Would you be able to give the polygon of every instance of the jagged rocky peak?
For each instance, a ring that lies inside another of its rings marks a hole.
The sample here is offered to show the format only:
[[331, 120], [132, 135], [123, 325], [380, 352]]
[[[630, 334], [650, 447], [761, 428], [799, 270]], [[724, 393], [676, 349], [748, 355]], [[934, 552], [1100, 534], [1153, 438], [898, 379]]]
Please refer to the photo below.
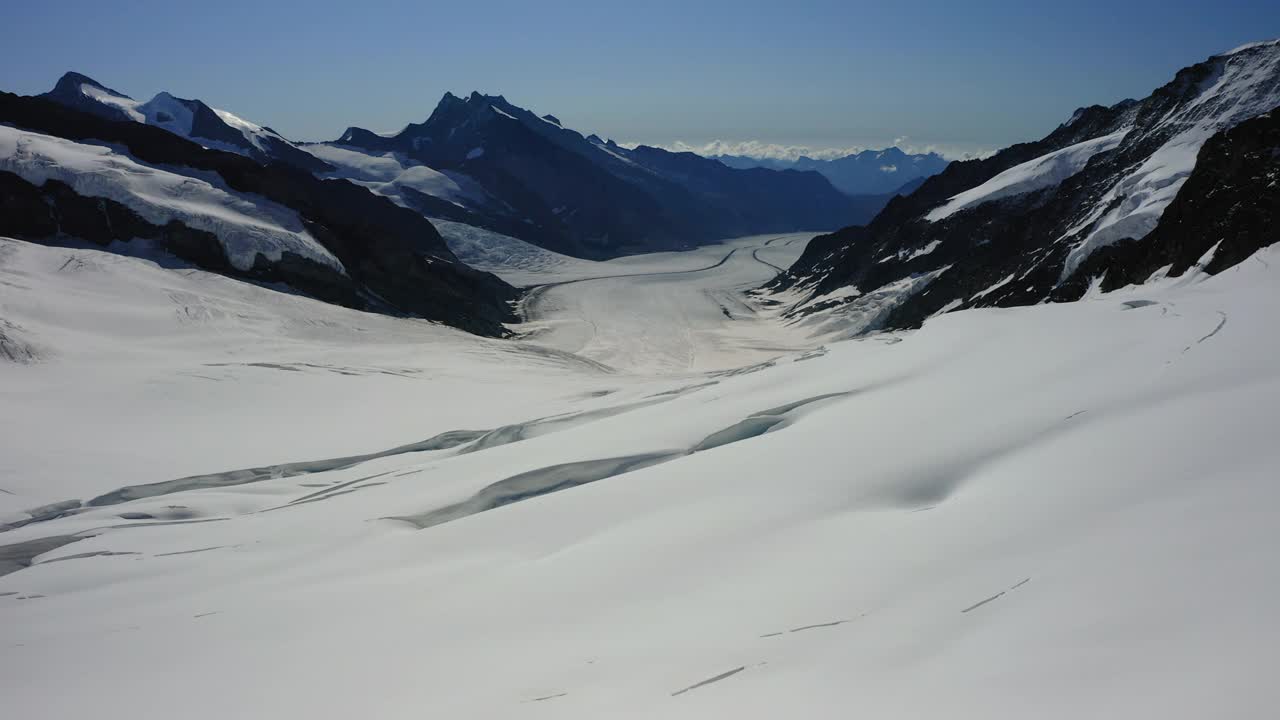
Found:
[[476, 91], [471, 92], [465, 99], [446, 91], [427, 121], [421, 124], [425, 124], [438, 115], [455, 115], [461, 113], [476, 113], [494, 106], [504, 110], [517, 109], [510, 105], [502, 95], [486, 95]]
[[505, 106], [510, 105], [503, 95], [489, 95], [483, 94], [477, 91], [473, 91], [469, 97], [467, 102], [476, 103], [496, 103]]

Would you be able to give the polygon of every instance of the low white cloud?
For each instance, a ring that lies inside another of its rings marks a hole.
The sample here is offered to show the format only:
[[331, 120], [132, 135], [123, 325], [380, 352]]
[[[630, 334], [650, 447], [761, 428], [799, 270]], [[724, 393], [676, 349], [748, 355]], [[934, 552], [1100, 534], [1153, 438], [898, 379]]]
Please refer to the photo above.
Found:
[[[714, 140], [704, 144], [692, 144], [680, 141], [655, 146], [675, 152], [691, 152], [704, 156], [727, 155], [776, 160], [793, 161], [803, 156], [819, 159], [832, 159], [860, 152], [870, 148], [862, 146], [851, 146], [839, 148], [817, 148], [801, 145], [788, 145], [755, 141], [734, 141]], [[624, 143], [625, 146], [633, 147], [641, 143]]]
[[[823, 160], [839, 158], [872, 149], [883, 149], [860, 145], [852, 145], [841, 147], [815, 148], [811, 146], [770, 143], [755, 140], [737, 141], [715, 140], [706, 143], [696, 144], [679, 141], [663, 144], [628, 142], [620, 143], [625, 147], [632, 148], [643, 143], [675, 152], [690, 152], [704, 156], [730, 155], [772, 160], [793, 161], [803, 156]], [[912, 144], [909, 137], [903, 136], [894, 139], [893, 145], [909, 154], [919, 154], [936, 153], [950, 160], [970, 159], [990, 156], [994, 151], [982, 149], [963, 149], [931, 144]]]

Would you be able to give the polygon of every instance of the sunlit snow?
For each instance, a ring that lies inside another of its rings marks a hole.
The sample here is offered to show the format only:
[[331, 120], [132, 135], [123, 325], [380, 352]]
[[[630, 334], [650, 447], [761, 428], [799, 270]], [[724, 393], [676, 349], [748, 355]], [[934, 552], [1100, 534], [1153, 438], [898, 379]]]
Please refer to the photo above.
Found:
[[128, 207], [153, 224], [161, 225], [176, 219], [191, 227], [216, 234], [232, 264], [240, 270], [251, 269], [258, 254], [277, 262], [286, 251], [342, 271], [342, 263], [307, 232], [295, 212], [259, 197], [238, 193], [220, 185], [207, 173], [180, 174], [182, 168], [159, 168], [141, 164], [128, 155], [106, 146], [81, 143], [0, 125], [0, 168], [41, 186], [50, 178], [67, 184], [81, 195], [111, 199]]
[[924, 217], [933, 223], [946, 218], [961, 210], [998, 199], [1055, 186], [1080, 171], [1094, 155], [1113, 149], [1123, 141], [1128, 130], [1123, 130], [1073, 145], [1010, 168], [978, 186], [954, 196], [946, 203], [931, 211]]
[[[307, 717], [648, 718], [906, 717], [1266, 717], [1278, 698], [1272, 671], [1280, 581], [1272, 561], [1280, 391], [1274, 318], [1280, 309], [1280, 256], [1272, 249], [1211, 279], [1198, 274], [1063, 305], [947, 313], [917, 330], [836, 343], [779, 325], [737, 289], [799, 246], [783, 237], [738, 240], [693, 257], [632, 259], [636, 275], [553, 286], [535, 299], [533, 334], [516, 341], [486, 340], [425, 322], [360, 313], [210, 275], [103, 252], [0, 240], [0, 296], [7, 346], [33, 348], [35, 362], [2, 365], [0, 509], [11, 524], [41, 505], [46, 519], [1, 531], [0, 641], [5, 713], [17, 717], [58, 717], [139, 718]], [[604, 323], [650, 338], [624, 344]], [[556, 323], [587, 340], [577, 355]]]

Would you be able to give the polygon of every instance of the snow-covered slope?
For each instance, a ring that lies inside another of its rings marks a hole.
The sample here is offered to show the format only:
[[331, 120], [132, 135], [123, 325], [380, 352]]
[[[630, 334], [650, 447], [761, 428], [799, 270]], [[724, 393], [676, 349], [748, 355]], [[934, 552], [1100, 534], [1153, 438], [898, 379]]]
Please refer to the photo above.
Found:
[[119, 91], [108, 87], [80, 73], [68, 72], [60, 78], [53, 89], [41, 96], [67, 106], [114, 121], [125, 121], [144, 122], [145, 118], [137, 109], [138, 101]]
[[[142, 115], [146, 123], [157, 126], [184, 137], [202, 141], [206, 146], [244, 154], [245, 148], [243, 143], [229, 143], [198, 134], [197, 115], [202, 110], [200, 101], [177, 98], [166, 92], [161, 92], [148, 102], [136, 105], [136, 111]], [[247, 121], [227, 111], [210, 108], [216, 117], [237, 133], [253, 148], [266, 153], [271, 152], [271, 143], [289, 143], [286, 139], [271, 130]]]
[[79, 92], [93, 101], [117, 110], [129, 119], [139, 122], [146, 122], [146, 115], [138, 109], [139, 103], [126, 96], [91, 82], [83, 82], [79, 88]]
[[[95, 249], [52, 248], [4, 238], [0, 243], [0, 346], [30, 349], [28, 361], [19, 366], [0, 351], [0, 449], [0, 525], [24, 515], [19, 511], [77, 496], [86, 498], [119, 487], [202, 473], [213, 467], [246, 467], [311, 457], [352, 455], [409, 443], [458, 427], [494, 427], [517, 417], [555, 411], [557, 396], [577, 394], [593, 381], [577, 372], [585, 363], [508, 342], [489, 340], [431, 322], [356, 311], [191, 268], [170, 269], [173, 259], [160, 253], [152, 260]], [[488, 385], [505, 366], [519, 366], [530, 383], [519, 388]], [[75, 452], [57, 450], [66, 442]]]
[[[909, 195], [893, 201], [866, 227], [851, 227], [814, 241], [790, 272], [771, 286], [797, 315], [819, 312], [845, 316], [854, 332], [915, 326], [937, 313], [968, 307], [1021, 305], [1078, 299], [1094, 287], [1113, 289], [1170, 271], [1181, 273], [1206, 255], [1215, 273], [1277, 239], [1267, 228], [1273, 201], [1268, 173], [1280, 169], [1280, 146], [1264, 117], [1280, 104], [1280, 40], [1250, 45], [1182, 69], [1172, 80], [1143, 99], [1081, 109], [1042, 140], [1011, 146], [986, 159], [953, 163]], [[1175, 202], [1199, 209], [1197, 218], [1165, 217]], [[1233, 207], [1212, 200], [1226, 189], [1235, 200]], [[1231, 158], [1232, 153], [1249, 153], [1249, 166]], [[1225, 242], [1226, 253], [1210, 254], [1217, 242]], [[1183, 197], [1187, 186], [1195, 196]], [[1205, 148], [1212, 150], [1205, 166]]]
[[1153, 229], [1194, 168], [1198, 151], [1209, 138], [1244, 121], [1280, 106], [1280, 39], [1267, 43], [1251, 44], [1219, 57], [1209, 73], [1200, 80], [1195, 96], [1145, 129], [1146, 135], [1159, 138], [1164, 142], [1137, 166], [1114, 183], [1084, 218], [1064, 234], [1075, 245], [1063, 267], [1063, 278], [1068, 277], [1093, 251], [1126, 238], [1141, 238]]
[[475, 181], [461, 173], [453, 171], [438, 171], [393, 152], [378, 152], [332, 144], [315, 143], [302, 146], [304, 150], [333, 166], [334, 170], [322, 176], [344, 178], [391, 198], [399, 204], [412, 207], [412, 202], [405, 199], [404, 188], [445, 200], [460, 206], [483, 204], [486, 200], [486, 193]]
[[1094, 155], [1114, 149], [1122, 142], [1128, 130], [1122, 129], [1117, 132], [1078, 143], [1031, 160], [1004, 171], [978, 186], [952, 197], [947, 203], [929, 212], [925, 217], [928, 221], [937, 221], [948, 217], [965, 208], [1006, 197], [1017, 195], [1055, 186], [1080, 171]]
[[[202, 274], [167, 271], [129, 257], [0, 241], [0, 299], [7, 335], [40, 350], [40, 362], [1, 366], [0, 498], [11, 513], [44, 501], [99, 498], [89, 509], [0, 531], [0, 672], [6, 712], [17, 717], [184, 718], [270, 717], [663, 718], [891, 717], [1078, 718], [1266, 717], [1280, 699], [1272, 674], [1280, 580], [1274, 562], [1280, 386], [1274, 318], [1280, 310], [1280, 257], [1273, 249], [1209, 279], [1197, 273], [1070, 304], [950, 313], [914, 331], [834, 344], [733, 370], [654, 376], [612, 371], [533, 343], [486, 341], [425, 323], [367, 315]], [[714, 290], [721, 276], [692, 273]], [[177, 485], [137, 486], [200, 474]]]
[[277, 283], [316, 298], [354, 308], [426, 318], [488, 336], [506, 336], [504, 324], [516, 320], [511, 304], [519, 292], [492, 275], [460, 264], [428, 219], [364, 188], [341, 180], [325, 180], [279, 163], [263, 164], [239, 155], [204, 148], [169, 131], [142, 123], [116, 121], [35, 98], [0, 94], [0, 205], [0, 234], [53, 244], [81, 241], [134, 254], [152, 246], [171, 254], [170, 260], [254, 282]]
[[565, 256], [500, 233], [466, 224], [432, 217], [433, 223], [455, 255], [471, 267], [493, 273], [517, 287], [564, 281], [609, 274], [604, 268], [610, 264]]
[[70, 72], [63, 76], [52, 91], [42, 97], [109, 119], [139, 122], [155, 126], [200, 143], [206, 147], [245, 155], [261, 162], [282, 161], [311, 171], [322, 172], [332, 169], [301, 150], [290, 141], [272, 130], [248, 121], [228, 111], [210, 107], [202, 101], [179, 98], [162, 91], [148, 101], [140, 102], [78, 73]]
[[144, 165], [127, 154], [107, 146], [85, 144], [0, 125], [0, 170], [11, 172], [38, 186], [53, 178], [68, 185], [83, 196], [109, 198], [128, 207], [158, 226], [175, 219], [191, 227], [215, 233], [229, 260], [238, 270], [249, 271], [259, 255], [270, 261], [279, 261], [287, 251], [342, 272], [342, 264], [310, 234], [294, 212], [258, 197], [229, 190], [217, 175], [176, 168], [161, 168]]

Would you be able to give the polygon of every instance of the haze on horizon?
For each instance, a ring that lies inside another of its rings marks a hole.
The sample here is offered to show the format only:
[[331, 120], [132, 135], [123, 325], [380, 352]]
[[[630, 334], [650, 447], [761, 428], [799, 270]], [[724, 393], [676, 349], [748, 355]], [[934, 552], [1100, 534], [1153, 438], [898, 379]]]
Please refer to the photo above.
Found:
[[953, 158], [1041, 137], [1081, 106], [1145, 95], [1189, 62], [1280, 33], [1280, 5], [1232, 0], [1218, 4], [1207, 24], [1203, 4], [1181, 0], [1114, 3], [1094, 0], [1043, 7], [1004, 1], [965, 5], [928, 0], [904, 8], [883, 3], [816, 0], [785, 5], [750, 1], [541, 3], [368, 2], [356, 5], [320, 0], [303, 12], [273, 4], [232, 0], [189, 7], [147, 0], [125, 6], [74, 0], [29, 7], [13, 18], [0, 54], [0, 89], [25, 94], [45, 92], [67, 69], [81, 72], [134, 97], [146, 98], [162, 90], [207, 101], [300, 140], [333, 140], [350, 124], [387, 132], [426, 118], [445, 91], [503, 94], [515, 104], [558, 116], [566, 126], [626, 142], [699, 149], [715, 141], [808, 149], [883, 147], [894, 143], [918, 151], [936, 149]]

